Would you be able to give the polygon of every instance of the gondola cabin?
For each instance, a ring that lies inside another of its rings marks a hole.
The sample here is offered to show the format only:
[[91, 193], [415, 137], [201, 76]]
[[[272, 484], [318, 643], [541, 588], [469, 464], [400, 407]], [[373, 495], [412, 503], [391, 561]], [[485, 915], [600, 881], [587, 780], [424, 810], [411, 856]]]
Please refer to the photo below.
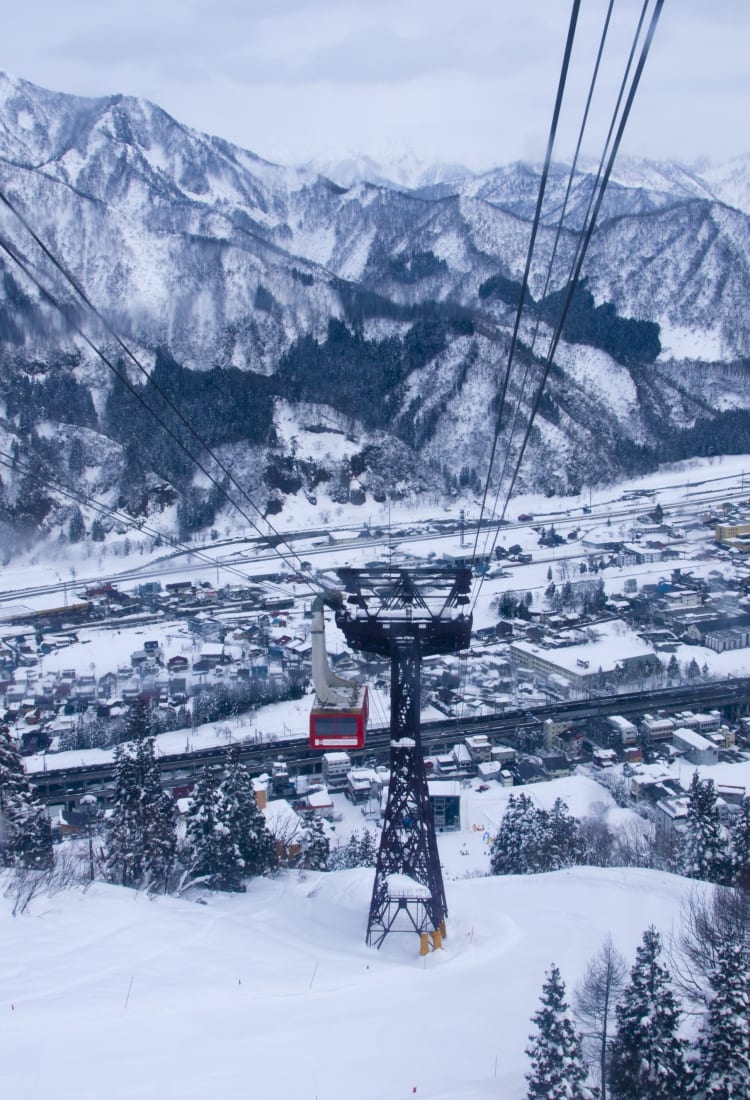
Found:
[[[324, 705], [316, 693], [310, 716], [310, 744], [313, 749], [335, 750], [358, 749], [364, 747], [368, 717], [368, 687], [355, 685], [345, 692], [339, 688], [336, 693], [342, 700], [335, 705]], [[345, 701], [343, 697], [349, 695], [349, 700]]]

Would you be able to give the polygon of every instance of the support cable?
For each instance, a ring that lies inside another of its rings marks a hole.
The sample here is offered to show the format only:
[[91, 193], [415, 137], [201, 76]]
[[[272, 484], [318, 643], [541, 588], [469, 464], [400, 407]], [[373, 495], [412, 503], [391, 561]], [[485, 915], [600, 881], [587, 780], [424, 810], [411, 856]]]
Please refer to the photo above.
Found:
[[39, 484], [58, 494], [102, 515], [109, 517], [119, 524], [126, 525], [128, 529], [137, 531], [165, 543], [173, 549], [199, 559], [212, 568], [218, 568], [234, 574], [247, 584], [248, 577], [234, 565], [221, 563], [197, 548], [188, 546], [171, 536], [136, 520], [131, 516], [111, 508], [87, 494], [63, 485], [55, 480], [49, 475], [45, 476], [33, 470], [24, 460], [15, 458], [0, 448], [0, 465], [11, 471], [19, 471]]
[[[577, 141], [568, 176], [568, 180], [549, 261], [544, 286], [539, 299], [540, 306], [545, 300], [551, 279], [563, 228], [589, 114], [614, 6], [614, 0], [610, 0], [604, 23]], [[504, 483], [521, 406], [521, 398], [526, 389], [541, 321], [541, 308], [538, 308], [526, 365], [516, 401], [505, 455], [492, 510], [493, 521], [497, 515], [497, 507], [502, 487]], [[492, 523], [490, 520], [485, 538], [483, 556], [491, 555], [498, 538], [497, 530], [492, 536]], [[507, 501], [500, 518], [503, 519], [507, 508]], [[590, 195], [587, 216], [590, 209], [591, 199]], [[640, 30], [640, 24], [636, 37]]]
[[[504, 518], [514, 488], [540, 403], [543, 391], [573, 298], [607, 187], [644, 67], [663, 6], [663, 0], [656, 0], [649, 28], [642, 44], [637, 66], [629, 87], [626, 102], [618, 124], [617, 113], [624, 95], [633, 58], [635, 54], [649, 0], [644, 0], [638, 24], [620, 89], [593, 189], [588, 204], [585, 221], [581, 229], [559, 317], [554, 328], [531, 409], [531, 413], [507, 491], [500, 519]], [[490, 552], [492, 554], [499, 535], [498, 525]], [[474, 605], [484, 582], [482, 575], [474, 601]], [[617, 124], [617, 129], [614, 144], [608, 147]]]
[[480, 510], [479, 520], [472, 558], [476, 557], [477, 545], [488, 494], [491, 475], [498, 443], [519, 329], [527, 292], [531, 265], [551, 160], [559, 119], [580, 6], [580, 0], [573, 0], [570, 22], [559, 80], [537, 201], [518, 303], [505, 372], [502, 384], [488, 469]]
[[[511, 496], [525, 452], [544, 388], [557, 348], [601, 207], [606, 189], [629, 116], [662, 9], [664, 0], [657, 0], [641, 50], [612, 146], [610, 150], [588, 224], [585, 228], [568, 283], [560, 314], [553, 333], [533, 402], [530, 416], [507, 492], [503, 515]], [[648, 0], [645, 1], [635, 40], [639, 35]], [[478, 598], [484, 580], [482, 575], [474, 603]], [[625, 82], [630, 65], [630, 61], [623, 82]]]

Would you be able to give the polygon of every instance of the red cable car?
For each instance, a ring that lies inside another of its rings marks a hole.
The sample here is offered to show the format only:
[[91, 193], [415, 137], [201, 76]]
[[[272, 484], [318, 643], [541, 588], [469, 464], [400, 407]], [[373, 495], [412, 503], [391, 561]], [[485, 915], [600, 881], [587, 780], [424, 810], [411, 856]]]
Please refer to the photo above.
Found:
[[310, 744], [312, 748], [328, 750], [358, 749], [364, 746], [368, 716], [368, 687], [355, 685], [350, 705], [323, 705], [317, 693], [310, 715]]
[[336, 675], [329, 667], [325, 647], [324, 601], [320, 596], [313, 601], [312, 612], [312, 673], [316, 693], [310, 716], [310, 746], [315, 749], [332, 750], [356, 749], [364, 747], [368, 716], [368, 688]]

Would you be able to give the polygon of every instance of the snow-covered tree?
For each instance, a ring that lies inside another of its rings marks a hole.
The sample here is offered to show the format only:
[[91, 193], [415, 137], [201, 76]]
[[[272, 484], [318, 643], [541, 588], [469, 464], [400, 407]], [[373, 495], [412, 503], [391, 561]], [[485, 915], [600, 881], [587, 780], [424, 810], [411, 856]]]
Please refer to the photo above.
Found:
[[327, 871], [330, 852], [330, 844], [324, 830], [323, 823], [319, 817], [313, 816], [305, 830], [303, 845], [304, 851], [303, 862], [305, 867], [311, 870]]
[[244, 888], [243, 883], [245, 863], [237, 841], [236, 831], [232, 829], [220, 787], [220, 779], [216, 769], [207, 767], [202, 772], [194, 788], [186, 820], [186, 836], [190, 875], [219, 890], [240, 891]]
[[611, 1053], [609, 1087], [612, 1100], [684, 1100], [688, 1093], [688, 1077], [684, 1057], [684, 1043], [677, 1034], [680, 1020], [680, 1011], [672, 989], [669, 972], [660, 962], [662, 947], [659, 933], [651, 926], [644, 934], [642, 944], [638, 947], [629, 982], [616, 1009], [617, 1030]]
[[236, 750], [230, 753], [220, 786], [221, 803], [225, 822], [235, 842], [244, 865], [244, 878], [261, 875], [276, 868], [278, 863], [274, 839], [268, 829], [265, 818], [257, 803], [251, 777]]
[[353, 832], [346, 844], [331, 851], [329, 857], [328, 866], [330, 870], [338, 870], [364, 866], [369, 867], [375, 866], [377, 857], [377, 850], [374, 835], [366, 828], [361, 834], [357, 831]]
[[730, 846], [731, 880], [733, 884], [745, 890], [750, 890], [750, 797], [745, 797], [742, 801], [740, 812], [733, 822], [730, 833]]
[[216, 889], [228, 891], [242, 891], [247, 878], [265, 873], [277, 866], [276, 847], [262, 813], [257, 806], [249, 773], [236, 756], [231, 756], [223, 775], [210, 768], [205, 768], [194, 789], [186, 824], [187, 860], [191, 876], [201, 879]]
[[727, 941], [720, 945], [716, 966], [710, 981], [712, 996], [700, 1032], [693, 1093], [695, 1100], [750, 1100], [750, 955], [742, 944]]
[[490, 851], [490, 868], [492, 874], [530, 874], [561, 869], [582, 860], [584, 847], [577, 822], [570, 816], [566, 804], [558, 798], [551, 812], [537, 807], [523, 791], [520, 795], [511, 794], [502, 820]]
[[670, 961], [675, 982], [682, 995], [705, 1011], [712, 997], [711, 983], [718, 966], [721, 948], [726, 943], [741, 944], [750, 956], [750, 891], [737, 886], [706, 888], [702, 883], [690, 891], [681, 904], [681, 926], [670, 951]]
[[581, 982], [576, 988], [573, 999], [575, 1016], [582, 1026], [583, 1048], [591, 1063], [597, 1067], [601, 1100], [606, 1100], [608, 1068], [616, 1006], [625, 984], [627, 969], [625, 961], [613, 944], [612, 938], [608, 935], [598, 953], [591, 959]]
[[539, 825], [536, 807], [528, 795], [522, 792], [520, 795], [510, 794], [506, 809], [491, 847], [490, 856], [490, 869], [492, 874], [501, 875], [530, 873], [535, 867], [536, 861], [533, 854], [539, 849]]
[[678, 872], [688, 877], [721, 884], [729, 882], [729, 863], [727, 847], [718, 813], [716, 791], [712, 780], [702, 781], [696, 769], [693, 774], [689, 790], [685, 829], [680, 840], [677, 861]]
[[155, 758], [153, 739], [145, 738], [137, 742], [134, 749], [116, 748], [114, 773], [115, 783], [115, 803], [106, 830], [106, 874], [109, 879], [122, 885], [153, 890], [166, 889], [175, 862], [176, 850], [176, 809], [171, 798], [162, 788], [158, 764]]
[[581, 838], [577, 821], [570, 814], [564, 801], [557, 797], [551, 811], [542, 820], [544, 838], [543, 851], [544, 870], [558, 870], [582, 862], [584, 855], [584, 846]]
[[584, 1100], [587, 1094], [583, 1083], [587, 1076], [587, 1068], [583, 1059], [581, 1043], [568, 1012], [568, 1006], [565, 1000], [565, 987], [558, 968], [553, 964], [547, 974], [540, 1000], [540, 1007], [531, 1019], [537, 1030], [530, 1037], [530, 1044], [525, 1050], [531, 1061], [531, 1071], [525, 1075], [528, 1085], [527, 1100]]
[[53, 861], [51, 826], [42, 801], [26, 776], [18, 749], [7, 731], [0, 731], [0, 866], [19, 866], [31, 869], [44, 869], [50, 867]]

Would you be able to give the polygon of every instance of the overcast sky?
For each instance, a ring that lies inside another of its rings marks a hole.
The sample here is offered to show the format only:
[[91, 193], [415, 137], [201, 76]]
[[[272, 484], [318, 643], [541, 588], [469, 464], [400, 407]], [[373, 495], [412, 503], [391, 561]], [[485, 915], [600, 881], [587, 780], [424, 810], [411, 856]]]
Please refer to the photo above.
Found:
[[[476, 168], [543, 156], [571, 7], [569, 0], [245, 0], [129, 0], [113, 5], [97, 0], [20, 0], [3, 8], [0, 66], [11, 74], [58, 91], [97, 96], [120, 92], [150, 98], [183, 123], [228, 139], [275, 161], [298, 164], [314, 156], [341, 156], [352, 150], [383, 159], [411, 149], [420, 159], [464, 163]], [[750, 0], [667, 0], [623, 146], [624, 152], [651, 157], [721, 161], [750, 151], [747, 120], [750, 103]], [[571, 146], [607, 4], [605, 0], [583, 0], [561, 153]], [[607, 54], [599, 134], [641, 5], [641, 0], [618, 0]], [[595, 137], [588, 151], [599, 152]]]

